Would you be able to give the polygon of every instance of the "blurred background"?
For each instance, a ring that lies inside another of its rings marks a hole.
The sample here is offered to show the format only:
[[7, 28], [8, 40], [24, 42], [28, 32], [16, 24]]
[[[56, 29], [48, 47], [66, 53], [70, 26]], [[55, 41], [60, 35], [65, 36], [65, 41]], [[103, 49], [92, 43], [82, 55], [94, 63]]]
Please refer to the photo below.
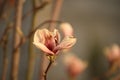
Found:
[[[81, 59], [82, 59], [88, 62], [88, 66], [86, 70], [81, 74], [78, 76], [77, 80], [93, 80], [93, 77], [99, 76], [105, 72], [106, 72], [108, 68], [108, 64], [107, 60], [104, 55], [103, 50], [105, 47], [115, 43], [120, 45], [120, 1], [118, 0], [55, 0], [51, 1], [47, 0], [24, 0], [23, 5], [22, 15], [24, 16], [25, 14], [25, 18], [22, 21], [21, 30], [23, 31], [24, 35], [27, 35], [30, 31], [33, 24], [32, 21], [33, 23], [34, 22], [34, 26], [38, 26], [40, 23], [51, 19], [54, 13], [54, 8], [57, 6], [55, 5], [57, 1], [62, 1], [61, 9], [59, 13], [59, 17], [58, 20], [66, 21], [67, 22], [71, 23], [74, 29], [74, 33], [76, 38], [77, 38], [77, 42], [74, 46], [71, 51]], [[26, 78], [28, 71], [30, 55], [29, 50], [29, 46], [30, 38], [27, 42], [20, 47], [20, 57], [18, 75], [18, 80], [39, 80], [41, 64], [42, 62], [42, 52], [35, 48], [34, 56], [33, 65], [34, 63], [33, 73], [31, 79], [26, 79]], [[14, 17], [16, 14], [16, 10], [15, 0], [0, 0], [0, 39], [1, 39], [5, 29], [9, 24], [14, 25], [15, 22]], [[8, 47], [7, 54], [8, 62], [6, 75], [6, 79], [2, 79], [3, 70], [4, 66], [3, 67], [4, 54], [4, 49], [1, 44], [0, 49], [0, 80], [10, 80], [11, 69], [12, 65], [12, 60], [13, 50], [12, 52], [13, 40], [16, 38], [13, 38], [14, 30], [12, 30], [7, 34], [9, 34], [8, 38], [8, 42], [7, 49]], [[67, 79], [65, 71], [63, 67], [62, 60], [62, 56], [61, 56], [56, 60], [56, 65], [51, 68], [48, 74], [48, 80], [65, 80]], [[38, 7], [45, 1], [48, 1], [40, 10], [36, 10], [36, 12], [30, 10], [34, 10], [34, 6]], [[34, 21], [33, 20], [33, 15], [36, 15], [34, 20]], [[16, 2], [20, 2], [18, 1], [20, 0], [16, 1]]]

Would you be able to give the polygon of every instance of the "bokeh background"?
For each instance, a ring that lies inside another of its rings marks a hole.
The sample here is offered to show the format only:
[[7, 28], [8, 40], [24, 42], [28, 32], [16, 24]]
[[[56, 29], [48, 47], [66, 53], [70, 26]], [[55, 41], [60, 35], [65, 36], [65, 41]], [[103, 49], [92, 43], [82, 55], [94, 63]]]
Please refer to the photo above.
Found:
[[[79, 76], [77, 80], [91, 80], [94, 78], [92, 77], [98, 76], [104, 73], [108, 68], [108, 64], [107, 60], [104, 55], [103, 52], [104, 47], [105, 47], [114, 43], [119, 44], [120, 44], [120, 1], [118, 0], [63, 0], [63, 5], [62, 3], [61, 11], [59, 15], [60, 16], [59, 20], [70, 22], [73, 26], [76, 39], [77, 37], [77, 42], [75, 46], [72, 48], [72, 52], [80, 58], [88, 62], [89, 63], [87, 69], [80, 75]], [[25, 80], [27, 72], [28, 64], [28, 54], [29, 56], [28, 49], [28, 42], [21, 47], [20, 61], [19, 65], [19, 80]], [[56, 65], [52, 67], [48, 74], [48, 76], [49, 80], [67, 80], [65, 71], [63, 67], [62, 60], [62, 56], [61, 56], [57, 59], [56, 64]], [[50, 16], [53, 6], [51, 6], [55, 3], [50, 3], [50, 4], [46, 6], [43, 10], [39, 11], [39, 14], [37, 14], [40, 18], [39, 17], [36, 21], [36, 26], [42, 22], [46, 20], [51, 18]], [[39, 76], [40, 63], [42, 62], [41, 59], [41, 55], [40, 51], [36, 50], [35, 65], [33, 79], [31, 80], [38, 80]], [[7, 79], [5, 80], [10, 80], [11, 59], [12, 52], [11, 48], [13, 37], [12, 38], [13, 33], [11, 33], [9, 38], [8, 53], [8, 57], [9, 61], [8, 66]], [[28, 34], [28, 30], [30, 30], [32, 13], [23, 21], [22, 28], [23, 32], [26, 34]], [[26, 0], [24, 4], [23, 13], [24, 14], [32, 8], [31, 3], [32, 5], [32, 1], [30, 0]], [[2, 47], [0, 47], [0, 79], [2, 76], [3, 54]], [[1, 37], [6, 26], [6, 22], [3, 20], [1, 20], [0, 23], [0, 37]], [[12, 18], [14, 14], [14, 9], [10, 9], [13, 10], [11, 12], [10, 18], [11, 17], [9, 20], [10, 20], [14, 19]], [[11, 8], [8, 7], [5, 7], [6, 11], [5, 12]]]

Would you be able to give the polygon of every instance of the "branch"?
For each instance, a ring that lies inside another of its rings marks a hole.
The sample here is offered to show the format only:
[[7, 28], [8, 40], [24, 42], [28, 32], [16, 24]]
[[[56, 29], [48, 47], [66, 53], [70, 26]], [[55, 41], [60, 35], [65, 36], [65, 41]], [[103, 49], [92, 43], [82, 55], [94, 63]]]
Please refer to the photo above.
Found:
[[[54, 6], [54, 9], [52, 15], [53, 13], [51, 20], [54, 20], [52, 21], [58, 20], [58, 19], [60, 12], [63, 0], [56, 0], [56, 2]], [[53, 31], [55, 26], [57, 25], [55, 24], [52, 22], [51, 21], [49, 28], [52, 32]]]
[[4, 36], [3, 49], [3, 69], [2, 76], [2, 80], [6, 80], [6, 77], [8, 65], [8, 59], [7, 55], [8, 49], [7, 44], [8, 46], [8, 39], [9, 33], [7, 33], [7, 36]]
[[14, 26], [10, 23], [9, 22], [7, 27], [6, 27], [0, 40], [0, 44], [2, 44], [5, 40], [5, 38], [9, 32], [13, 27]]
[[1, 18], [4, 11], [4, 9], [7, 3], [7, 0], [2, 0], [3, 2], [1, 6], [0, 7], [0, 18]]
[[53, 56], [47, 56], [51, 59], [49, 59], [49, 63], [45, 71], [44, 76], [44, 80], [47, 80], [47, 74], [51, 66], [54, 61], [55, 60], [51, 57]]
[[[17, 30], [20, 29], [21, 31], [22, 21], [22, 12], [23, 4], [23, 0], [17, 0], [16, 3], [16, 9], [15, 16], [16, 14], [15, 20], [14, 29], [13, 40], [14, 38], [13, 43], [13, 49], [12, 62], [12, 67], [11, 71], [12, 69], [11, 74], [11, 80], [18, 80], [18, 71], [19, 65], [20, 51], [18, 47], [17, 47], [19, 44], [21, 40], [20, 41], [20, 36]], [[16, 49], [16, 51], [13, 50]]]

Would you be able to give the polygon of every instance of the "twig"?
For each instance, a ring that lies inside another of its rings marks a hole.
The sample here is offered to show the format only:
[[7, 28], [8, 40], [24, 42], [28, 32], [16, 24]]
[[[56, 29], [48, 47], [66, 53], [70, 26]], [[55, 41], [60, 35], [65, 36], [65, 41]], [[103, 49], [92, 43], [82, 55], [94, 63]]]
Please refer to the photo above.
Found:
[[0, 44], [2, 44], [4, 42], [5, 38], [5, 37], [8, 33], [13, 27], [14, 26], [10, 23], [7, 24], [10, 25], [6, 27], [0, 40]]
[[[56, 0], [56, 2], [54, 6], [54, 9], [52, 15], [53, 13], [51, 20], [56, 21], [54, 20], [58, 20], [58, 19], [60, 12], [63, 0]], [[49, 29], [52, 31], [53, 31], [55, 26], [57, 25], [55, 24], [52, 22], [51, 21]]]
[[8, 0], [3, 0], [3, 2], [1, 6], [0, 7], [0, 18], [1, 18], [4, 11], [4, 9], [6, 5]]
[[[12, 62], [12, 67], [11, 71], [12, 69], [11, 74], [11, 80], [17, 80], [18, 78], [18, 72], [19, 64], [20, 52], [19, 48], [15, 48], [19, 45], [20, 41], [20, 37], [18, 31], [17, 33], [17, 29], [20, 29], [22, 25], [21, 22], [22, 24], [22, 12], [23, 4], [23, 0], [17, 0], [16, 3], [16, 14], [15, 12], [16, 16], [14, 27], [14, 31], [13, 38], [14, 36], [13, 45], [13, 49]], [[13, 50], [16, 49], [16, 51]]]
[[47, 75], [48, 71], [50, 68], [53, 62], [51, 59], [45, 71], [44, 76], [44, 80], [47, 80]]
[[9, 34], [7, 32], [7, 36], [4, 37], [3, 48], [3, 67], [2, 80], [6, 80], [6, 75], [8, 66], [8, 62], [7, 51], [8, 50], [7, 46], [8, 42], [8, 38]]

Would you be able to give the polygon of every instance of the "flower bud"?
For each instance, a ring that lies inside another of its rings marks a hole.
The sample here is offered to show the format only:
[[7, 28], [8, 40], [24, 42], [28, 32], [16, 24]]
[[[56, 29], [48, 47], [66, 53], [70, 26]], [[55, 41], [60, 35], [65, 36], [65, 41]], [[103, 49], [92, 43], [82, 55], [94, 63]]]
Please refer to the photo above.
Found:
[[62, 31], [65, 37], [66, 36], [73, 36], [73, 29], [71, 25], [72, 24], [66, 23], [62, 23], [60, 26], [60, 28]]
[[80, 74], [85, 70], [87, 66], [86, 62], [82, 61], [83, 60], [77, 59], [79, 58], [73, 55], [67, 55], [69, 54], [65, 55], [64, 60], [65, 66], [68, 73], [71, 77], [76, 77]]

